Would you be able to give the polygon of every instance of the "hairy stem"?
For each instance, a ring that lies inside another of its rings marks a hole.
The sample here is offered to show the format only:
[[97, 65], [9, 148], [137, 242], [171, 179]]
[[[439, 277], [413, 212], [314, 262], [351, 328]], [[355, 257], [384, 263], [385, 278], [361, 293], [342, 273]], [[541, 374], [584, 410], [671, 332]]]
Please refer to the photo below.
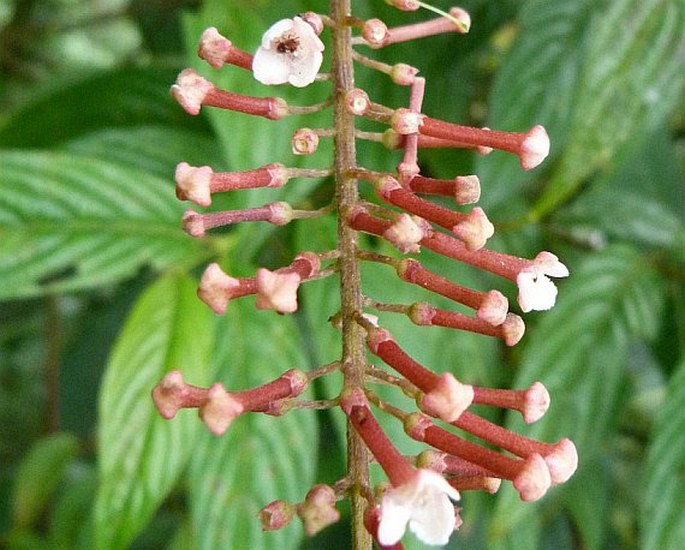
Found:
[[[339, 261], [341, 285], [341, 311], [343, 340], [342, 359], [344, 378], [344, 391], [363, 387], [365, 366], [364, 337], [362, 329], [355, 321], [356, 313], [361, 312], [362, 302], [359, 267], [356, 256], [357, 251], [356, 232], [346, 225], [344, 213], [358, 201], [356, 180], [349, 176], [349, 172], [356, 164], [354, 117], [346, 111], [344, 101], [345, 93], [354, 88], [354, 78], [350, 27], [346, 25], [351, 9], [351, 0], [331, 0], [330, 12], [334, 25], [332, 35], [332, 76], [334, 91], [334, 142], [336, 190], [336, 198], [339, 215], [338, 220], [338, 233], [340, 256]], [[353, 549], [358, 550], [371, 548], [371, 539], [364, 526], [364, 514], [366, 502], [363, 495], [368, 483], [368, 451], [362, 440], [348, 423], [347, 443], [348, 477], [351, 483], [350, 491]]]

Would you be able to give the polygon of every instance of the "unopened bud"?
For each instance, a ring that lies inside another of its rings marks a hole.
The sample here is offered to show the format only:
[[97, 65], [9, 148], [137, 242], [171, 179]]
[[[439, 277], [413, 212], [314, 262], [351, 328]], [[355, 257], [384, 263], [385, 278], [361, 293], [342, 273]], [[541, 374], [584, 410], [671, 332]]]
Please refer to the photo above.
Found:
[[291, 313], [297, 310], [298, 306], [297, 301], [297, 292], [301, 279], [297, 273], [286, 273], [272, 272], [264, 268], [259, 268], [256, 273], [257, 293], [257, 298], [255, 303], [256, 309], [263, 309], [272, 310], [282, 313]]
[[319, 141], [319, 135], [311, 129], [307, 128], [300, 128], [294, 132], [291, 141], [293, 155], [309, 155], [314, 153], [318, 149]]
[[365, 22], [362, 28], [362, 36], [367, 43], [372, 47], [378, 48], [383, 46], [383, 43], [388, 33], [388, 29], [384, 22], [379, 19], [370, 19]]
[[171, 95], [175, 98], [185, 111], [192, 115], [198, 115], [204, 100], [209, 92], [215, 88], [213, 84], [197, 73], [194, 69], [189, 68], [182, 71], [178, 76], [175, 84], [171, 87], [170, 91]]
[[312, 536], [331, 524], [336, 523], [340, 518], [340, 512], [335, 508], [336, 496], [334, 489], [328, 485], [322, 484], [317, 484], [308, 493], [304, 501], [298, 508], [298, 514], [303, 521], [305, 533], [309, 536]]
[[507, 346], [515, 346], [521, 339], [525, 331], [525, 325], [521, 317], [512, 313], [507, 313], [505, 320], [500, 326], [502, 327], [504, 341]]
[[460, 205], [473, 204], [479, 201], [481, 193], [480, 181], [477, 175], [469, 175], [465, 176], [459, 176], [455, 178], [455, 202]]
[[439, 379], [435, 387], [420, 398], [420, 406], [425, 412], [446, 422], [451, 423], [458, 419], [462, 412], [470, 406], [473, 400], [474, 395], [474, 391], [472, 386], [460, 382], [450, 373], [444, 373]]
[[394, 112], [391, 118], [391, 125], [393, 130], [402, 135], [417, 134], [422, 123], [422, 119], [423, 115], [409, 109], [401, 108]]
[[533, 453], [527, 458], [522, 469], [513, 481], [513, 484], [523, 502], [532, 502], [538, 500], [544, 495], [551, 485], [550, 473], [544, 459], [538, 454]]
[[218, 436], [223, 434], [234, 420], [243, 413], [243, 407], [224, 387], [221, 383], [216, 383], [209, 388], [207, 395], [207, 401], [199, 409], [199, 414], [201, 419], [212, 433]]
[[271, 531], [280, 529], [288, 525], [294, 516], [296, 510], [295, 506], [281, 500], [272, 502], [260, 510], [258, 515], [261, 522], [262, 528], [265, 531]]
[[473, 251], [483, 248], [487, 241], [494, 233], [494, 227], [483, 210], [479, 207], [474, 207], [465, 219], [453, 227], [452, 232], [465, 243], [467, 249]]
[[227, 55], [230, 51], [232, 47], [231, 41], [221, 35], [215, 27], [210, 27], [203, 32], [198, 49], [198, 56], [205, 61], [211, 66], [216, 69], [223, 67]]
[[229, 276], [223, 271], [217, 263], [212, 263], [208, 265], [203, 274], [197, 292], [199, 298], [204, 302], [216, 313], [220, 315], [224, 313], [231, 298], [233, 292], [241, 286], [239, 280]]
[[367, 93], [360, 89], [356, 88], [346, 93], [345, 98], [345, 106], [349, 113], [356, 115], [362, 115], [370, 108], [371, 102]]
[[307, 23], [311, 26], [317, 36], [323, 31], [324, 25], [322, 17], [318, 14], [311, 11], [309, 11], [304, 13], [299, 16]]
[[281, 201], [277, 202], [271, 203], [268, 206], [270, 211], [269, 222], [274, 225], [287, 225], [293, 218], [293, 213], [292, 208], [289, 203]]
[[385, 0], [386, 4], [390, 5], [400, 10], [405, 11], [414, 11], [418, 10], [421, 6], [420, 2], [413, 0]]
[[399, 85], [408, 86], [413, 84], [417, 73], [419, 72], [418, 69], [407, 64], [401, 63], [393, 65], [390, 75], [393, 82]]

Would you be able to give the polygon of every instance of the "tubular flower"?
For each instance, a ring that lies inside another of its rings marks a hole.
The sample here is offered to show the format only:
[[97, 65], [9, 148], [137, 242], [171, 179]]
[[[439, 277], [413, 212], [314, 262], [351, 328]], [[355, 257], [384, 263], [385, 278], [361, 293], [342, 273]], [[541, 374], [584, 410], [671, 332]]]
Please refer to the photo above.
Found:
[[407, 527], [423, 542], [430, 545], [446, 545], [455, 527], [455, 511], [451, 500], [459, 500], [459, 493], [438, 473], [424, 469], [418, 469], [411, 480], [399, 486], [388, 489], [383, 495], [380, 505], [380, 521], [378, 529], [378, 538], [381, 545], [388, 546], [395, 544], [403, 537]]
[[[443, 180], [423, 175], [420, 151], [425, 148], [468, 148], [485, 155], [495, 149], [515, 154], [524, 170], [536, 168], [549, 154], [550, 142], [544, 126], [536, 125], [526, 132], [469, 127], [429, 116], [422, 109], [427, 80], [417, 68], [401, 63], [387, 64], [354, 52], [355, 45], [376, 48], [436, 34], [468, 32], [471, 17], [458, 7], [439, 18], [392, 28], [377, 19], [363, 20], [351, 14], [348, 3], [335, 1], [329, 16], [310, 12], [276, 22], [265, 32], [254, 56], [238, 48], [211, 27], [203, 34], [198, 53], [213, 69], [252, 70], [256, 80], [267, 85], [288, 84], [300, 88], [319, 80], [331, 87], [329, 96], [310, 106], [277, 97], [258, 97], [218, 88], [192, 68], [182, 71], [170, 92], [189, 114], [197, 115], [207, 106], [274, 121], [332, 110], [332, 124], [294, 121], [288, 137], [293, 155], [314, 155], [307, 160], [313, 164], [333, 146], [334, 158], [322, 167], [289, 166], [284, 159], [238, 171], [217, 172], [211, 167], [178, 163], [175, 175], [177, 197], [208, 209], [219, 192], [230, 210], [185, 211], [181, 222], [186, 234], [199, 239], [222, 227], [230, 234], [236, 224], [296, 225], [335, 214], [337, 242], [332, 249], [293, 252], [291, 264], [272, 268], [258, 267], [251, 276], [236, 278], [225, 273], [217, 263], [210, 264], [202, 276], [197, 294], [216, 314], [223, 314], [231, 300], [253, 295], [256, 309], [292, 314], [318, 296], [300, 288], [332, 276], [340, 279], [339, 310], [325, 308], [331, 324], [342, 333], [341, 356], [308, 372], [291, 369], [272, 381], [232, 391], [217, 382], [206, 388], [187, 384], [179, 371], [168, 372], [152, 391], [153, 402], [163, 418], [171, 420], [182, 408], [195, 408], [212, 433], [220, 435], [247, 413], [282, 417], [297, 409], [340, 409], [348, 421], [349, 469], [332, 485], [316, 484], [300, 504], [276, 500], [259, 512], [264, 531], [283, 528], [296, 516], [310, 537], [339, 520], [338, 499], [352, 500], [355, 547], [369, 547], [369, 534], [383, 550], [399, 549], [407, 529], [427, 545], [443, 546], [462, 523], [455, 503], [463, 491], [496, 492], [503, 482], [509, 482], [525, 503], [542, 498], [549, 489], [568, 480], [579, 464], [575, 445], [566, 437], [550, 444], [517, 433], [472, 410], [472, 405], [519, 411], [526, 423], [538, 421], [550, 407], [550, 394], [540, 381], [524, 390], [477, 387], [453, 371], [447, 348], [437, 371], [413, 358], [372, 313], [403, 316], [423, 330], [453, 329], [501, 339], [506, 346], [516, 345], [525, 333], [523, 318], [509, 310], [509, 301], [500, 290], [459, 285], [460, 266], [453, 270], [431, 260], [435, 254], [518, 285], [518, 302], [522, 312], [550, 309], [558, 292], [551, 278], [568, 277], [569, 269], [551, 252], [541, 252], [533, 259], [514, 256], [487, 248], [496, 228], [480, 206], [464, 207], [478, 202], [482, 190], [478, 176], [447, 174]], [[408, 88], [408, 102], [398, 107], [386, 106], [355, 85], [354, 66], [359, 63]], [[358, 140], [375, 141], [403, 152], [394, 171], [360, 162], [355, 145]], [[378, 271], [361, 269], [361, 262], [374, 262], [424, 295], [401, 303], [384, 279], [367, 288], [365, 280]], [[406, 435], [426, 448], [419, 457], [406, 457], [375, 417], [374, 409], [403, 424]], [[330, 383], [314, 401], [304, 393], [310, 381], [329, 375], [342, 375], [342, 386], [329, 396]], [[288, 187], [258, 206], [249, 192], [244, 200], [228, 203], [229, 195], [255, 189], [268, 194], [288, 183]], [[320, 76], [324, 46], [318, 35], [331, 29], [331, 72]], [[409, 403], [387, 402], [370, 387], [381, 383], [401, 392]], [[333, 178], [336, 182], [288, 196], [289, 187], [307, 185], [293, 180]], [[379, 465], [387, 479], [383, 491], [369, 483], [369, 463]], [[413, 11], [425, 4], [411, 0], [385, 0], [400, 10]], [[384, 133], [362, 129], [354, 120], [359, 117], [389, 128]], [[261, 254], [262, 247], [234, 256], [279, 258], [280, 254]], [[367, 362], [363, 342], [369, 350], [384, 365]], [[359, 231], [384, 241], [370, 247]], [[298, 316], [308, 323], [311, 312], [308, 308]], [[236, 231], [231, 237], [242, 244], [246, 239]], [[421, 253], [422, 262], [404, 255]], [[224, 247], [207, 247], [219, 254]]]
[[567, 277], [569, 272], [566, 266], [558, 260], [557, 256], [548, 252], [540, 252], [531, 265], [523, 269], [518, 273], [516, 281], [519, 289], [518, 302], [523, 312], [548, 310], [554, 306], [558, 290], [549, 277]]
[[263, 84], [271, 85], [288, 83], [296, 87], [305, 87], [314, 81], [322, 63], [324, 46], [312, 27], [299, 16], [292, 19], [282, 19], [269, 28], [263, 36], [261, 45], [254, 56], [252, 67], [255, 78]]

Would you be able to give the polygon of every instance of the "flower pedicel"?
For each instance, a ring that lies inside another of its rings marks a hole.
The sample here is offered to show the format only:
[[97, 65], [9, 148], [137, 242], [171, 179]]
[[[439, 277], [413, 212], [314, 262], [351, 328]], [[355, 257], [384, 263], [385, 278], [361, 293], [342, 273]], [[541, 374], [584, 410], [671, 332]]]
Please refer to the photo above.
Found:
[[[542, 252], [532, 259], [514, 257], [486, 248], [495, 228], [481, 207], [464, 207], [479, 200], [482, 184], [476, 175], [456, 175], [444, 181], [421, 175], [417, 154], [424, 147], [469, 148], [485, 155], [496, 149], [517, 155], [524, 171], [536, 168], [549, 153], [549, 139], [542, 125], [520, 133], [462, 126], [428, 116], [422, 110], [425, 81], [416, 68], [401, 63], [391, 66], [363, 56], [354, 47], [379, 48], [440, 33], [465, 34], [472, 24], [469, 15], [459, 7], [428, 21], [391, 28], [376, 18], [364, 22], [351, 16], [349, 0], [338, 0], [328, 16], [310, 12], [279, 21], [267, 30], [254, 55], [238, 48], [215, 28], [205, 30], [197, 52], [213, 69], [248, 70], [264, 85], [323, 86], [333, 82], [330, 100], [311, 107], [292, 106], [279, 96], [253, 97], [219, 89], [193, 69], [183, 70], [170, 92], [191, 116], [206, 107], [226, 109], [274, 120], [333, 107], [333, 128], [300, 128], [291, 141], [294, 155], [315, 155], [320, 141], [335, 136], [333, 168], [303, 169], [276, 162], [247, 171], [218, 173], [208, 166], [194, 167], [182, 161], [176, 171], [177, 197], [210, 208], [213, 195], [258, 187], [278, 189], [294, 179], [335, 177], [336, 194], [331, 204], [318, 210], [298, 210], [283, 200], [231, 211], [205, 213], [187, 209], [182, 221], [187, 234], [199, 238], [215, 228], [248, 221], [280, 225], [336, 213], [339, 243], [336, 250], [300, 252], [289, 265], [271, 271], [260, 267], [252, 277], [236, 278], [226, 274], [217, 262], [207, 266], [197, 293], [218, 315], [224, 313], [232, 300], [254, 295], [255, 308], [285, 314], [297, 312], [299, 287], [337, 273], [341, 282], [341, 311], [330, 313], [333, 324], [343, 332], [341, 360], [308, 372], [294, 369], [249, 390], [232, 391], [217, 383], [206, 389], [187, 384], [179, 370], [168, 373], [151, 392], [161, 416], [170, 420], [182, 408], [196, 408], [207, 427], [218, 436], [247, 413], [279, 415], [309, 403], [302, 395], [312, 379], [341, 371], [344, 377], [340, 392], [324, 403], [341, 409], [348, 419], [348, 471], [335, 485], [315, 485], [300, 503], [272, 502], [259, 513], [264, 530], [284, 529], [297, 514], [310, 536], [338, 520], [337, 500], [350, 498], [355, 548], [367, 547], [372, 537], [381, 548], [399, 548], [407, 529], [427, 545], [444, 545], [462, 522], [455, 504], [463, 491], [496, 492], [502, 481], [510, 481], [523, 501], [539, 500], [549, 488], [567, 480], [577, 468], [576, 448], [568, 438], [554, 443], [535, 441], [490, 422], [472, 411], [472, 404], [519, 411], [527, 423], [539, 420], [550, 406], [550, 395], [539, 380], [524, 390], [482, 388], [459, 379], [446, 363], [438, 373], [414, 360], [368, 310], [405, 314], [414, 324], [452, 328], [500, 338], [508, 345], [515, 345], [524, 334], [524, 321], [509, 309], [508, 299], [497, 289], [482, 291], [464, 287], [449, 278], [449, 272], [437, 274], [406, 254], [436, 254], [500, 276], [518, 287], [518, 306], [522, 312], [553, 308], [558, 291], [551, 278], [568, 277], [568, 268], [551, 252]], [[377, 262], [395, 269], [386, 274], [467, 307], [471, 314], [438, 308], [425, 301], [412, 304], [384, 304], [363, 293], [359, 262]], [[409, 104], [395, 107], [378, 104], [353, 82], [354, 63], [370, 67], [409, 89]], [[386, 173], [356, 165], [355, 140], [371, 139], [403, 153], [395, 173]], [[418, 457], [402, 456], [376, 419], [371, 407], [403, 423], [407, 435], [427, 446]], [[416, 402], [406, 410], [381, 399], [370, 387], [377, 383], [395, 386]], [[373, 235], [396, 249], [394, 256], [361, 249], [359, 232]], [[383, 469], [389, 484], [375, 490], [370, 486], [367, 465], [372, 458]], [[330, 30], [331, 75], [320, 75], [325, 43], [318, 37], [326, 27]], [[361, 132], [354, 127], [358, 116], [387, 126], [386, 133]], [[394, 0], [388, 3], [405, 12], [424, 6], [423, 2]], [[366, 349], [391, 369], [375, 367], [365, 360]], [[437, 204], [434, 196], [452, 197], [456, 209]], [[359, 196], [374, 191], [381, 204], [368, 203]], [[459, 431], [471, 434], [489, 446], [459, 436]]]

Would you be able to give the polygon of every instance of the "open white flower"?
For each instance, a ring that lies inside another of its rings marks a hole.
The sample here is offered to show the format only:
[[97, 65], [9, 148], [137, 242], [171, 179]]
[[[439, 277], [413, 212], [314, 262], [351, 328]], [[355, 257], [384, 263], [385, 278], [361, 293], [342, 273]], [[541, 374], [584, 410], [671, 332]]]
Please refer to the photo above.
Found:
[[459, 493], [439, 474], [430, 470], [419, 469], [411, 481], [387, 490], [382, 497], [380, 507], [380, 522], [378, 528], [378, 542], [384, 546], [392, 546], [402, 538], [408, 525], [411, 531], [424, 543], [430, 545], [446, 545], [455, 527], [455, 509], [450, 499], [459, 500]]
[[312, 27], [299, 16], [292, 19], [282, 19], [269, 28], [263, 36], [261, 45], [254, 56], [252, 67], [254, 76], [259, 82], [269, 85], [288, 83], [297, 87], [305, 87], [314, 81], [322, 63], [324, 46]]
[[518, 302], [523, 312], [548, 310], [554, 306], [558, 290], [549, 277], [567, 277], [569, 273], [568, 269], [554, 254], [543, 251], [537, 255], [532, 264], [519, 272], [516, 282], [519, 289]]

